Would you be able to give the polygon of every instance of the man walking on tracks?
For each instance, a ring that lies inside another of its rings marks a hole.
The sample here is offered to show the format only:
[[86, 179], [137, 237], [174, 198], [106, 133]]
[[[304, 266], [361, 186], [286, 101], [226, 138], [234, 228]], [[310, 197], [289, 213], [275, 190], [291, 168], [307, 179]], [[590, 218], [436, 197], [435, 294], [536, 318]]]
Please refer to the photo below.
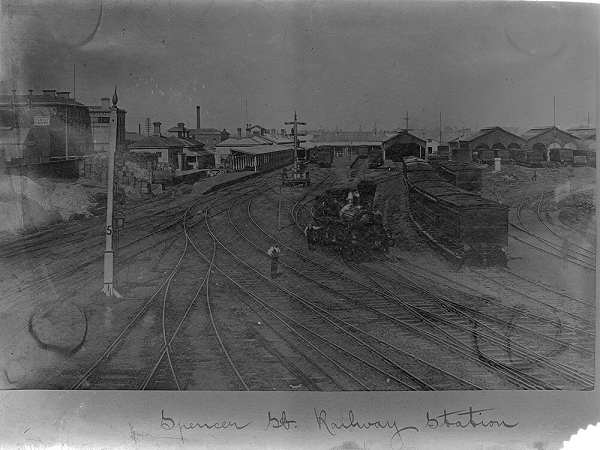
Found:
[[305, 229], [304, 231], [307, 241], [308, 248], [310, 251], [314, 251], [317, 238], [316, 234], [317, 232], [318, 227], [314, 226], [313, 224], [309, 224]]
[[280, 252], [280, 250], [277, 244], [273, 244], [268, 250], [267, 253], [271, 259], [271, 278], [275, 278], [279, 276], [278, 265], [278, 260]]

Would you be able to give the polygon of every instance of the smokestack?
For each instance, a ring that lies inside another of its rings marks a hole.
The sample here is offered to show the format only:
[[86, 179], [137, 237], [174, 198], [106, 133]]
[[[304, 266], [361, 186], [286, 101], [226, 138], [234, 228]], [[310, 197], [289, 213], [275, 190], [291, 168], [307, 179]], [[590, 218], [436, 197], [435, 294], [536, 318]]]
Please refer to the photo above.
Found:
[[238, 138], [241, 138], [242, 136], [242, 130], [239, 126], [237, 129], [237, 134]]
[[138, 134], [141, 135], [141, 123], [138, 123]]
[[201, 127], [201, 111], [200, 106], [196, 106], [196, 127], [199, 131]]
[[156, 136], [160, 136], [161, 134], [161, 122], [153, 122], [154, 130], [154, 135]]

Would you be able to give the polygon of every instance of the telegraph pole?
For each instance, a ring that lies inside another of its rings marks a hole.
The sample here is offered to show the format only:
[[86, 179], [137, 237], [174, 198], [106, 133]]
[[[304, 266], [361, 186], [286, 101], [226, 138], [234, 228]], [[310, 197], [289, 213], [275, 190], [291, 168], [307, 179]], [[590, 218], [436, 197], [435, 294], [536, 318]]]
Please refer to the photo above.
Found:
[[114, 182], [114, 172], [115, 156], [117, 140], [117, 105], [118, 99], [115, 85], [115, 90], [112, 99], [112, 106], [110, 116], [110, 127], [108, 153], [107, 200], [107, 204], [105, 234], [104, 269], [104, 283], [102, 291], [108, 297], [114, 296], [120, 299], [121, 296], [114, 287], [114, 271], [113, 264], [114, 260], [113, 243], [113, 236], [114, 232], [113, 225]]
[[298, 162], [297, 161], [297, 152], [299, 147], [299, 143], [301, 142], [298, 138], [298, 125], [307, 125], [305, 124], [307, 123], [298, 121], [297, 114], [295, 110], [294, 115], [294, 120], [291, 122], [285, 122], [286, 125], [293, 125], [294, 139], [294, 163]]

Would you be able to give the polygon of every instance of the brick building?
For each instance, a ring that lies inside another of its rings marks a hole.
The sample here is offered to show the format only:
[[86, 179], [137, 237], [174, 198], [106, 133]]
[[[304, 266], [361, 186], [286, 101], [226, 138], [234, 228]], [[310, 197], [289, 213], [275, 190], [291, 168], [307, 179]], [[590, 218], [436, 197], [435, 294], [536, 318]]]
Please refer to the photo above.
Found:
[[36, 93], [31, 89], [28, 94], [17, 94], [16, 90], [9, 94], [0, 94], [0, 159], [8, 164], [22, 164], [45, 163], [60, 158], [71, 157], [90, 153], [92, 149], [92, 138], [91, 121], [88, 107], [72, 98], [69, 91], [44, 90]]
[[543, 156], [543, 159], [547, 161], [554, 160], [563, 160], [565, 156], [572, 161], [573, 156], [573, 152], [579, 148], [581, 141], [577, 136], [562, 130], [554, 126], [533, 128], [529, 130], [522, 135], [527, 142], [528, 152], [538, 153]]
[[451, 160], [467, 162], [474, 160], [484, 162], [489, 162], [498, 157], [504, 160], [511, 159], [511, 152], [523, 150], [526, 143], [525, 139], [498, 126], [483, 128], [477, 132], [459, 136], [448, 141], [450, 156]]

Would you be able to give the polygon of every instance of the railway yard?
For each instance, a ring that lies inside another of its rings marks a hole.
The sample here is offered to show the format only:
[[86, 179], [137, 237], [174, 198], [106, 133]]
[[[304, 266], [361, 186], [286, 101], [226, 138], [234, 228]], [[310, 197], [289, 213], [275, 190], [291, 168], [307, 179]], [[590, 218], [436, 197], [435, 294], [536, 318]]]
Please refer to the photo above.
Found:
[[[591, 390], [594, 386], [595, 299], [595, 256], [594, 169], [589, 167], [541, 169], [507, 166], [499, 173], [485, 172], [481, 195], [509, 207], [507, 265], [465, 266], [443, 256], [411, 222], [408, 189], [401, 172], [368, 169], [366, 159], [334, 158], [332, 168], [310, 166], [311, 186], [282, 186], [280, 170], [259, 174], [209, 192], [196, 185], [178, 185], [161, 195], [125, 204], [126, 223], [117, 240], [116, 285], [123, 298], [107, 298], [102, 294], [103, 216], [78, 219], [0, 243], [3, 300], [0, 304], [0, 385], [5, 389], [137, 389], [160, 390], [462, 390], [495, 389]], [[337, 183], [355, 182], [365, 177], [378, 183], [374, 201], [394, 239], [394, 247], [361, 260], [347, 260], [329, 247], [308, 248], [303, 229], [312, 221], [314, 198]], [[267, 249], [276, 242], [281, 250], [279, 277], [270, 277]]]

